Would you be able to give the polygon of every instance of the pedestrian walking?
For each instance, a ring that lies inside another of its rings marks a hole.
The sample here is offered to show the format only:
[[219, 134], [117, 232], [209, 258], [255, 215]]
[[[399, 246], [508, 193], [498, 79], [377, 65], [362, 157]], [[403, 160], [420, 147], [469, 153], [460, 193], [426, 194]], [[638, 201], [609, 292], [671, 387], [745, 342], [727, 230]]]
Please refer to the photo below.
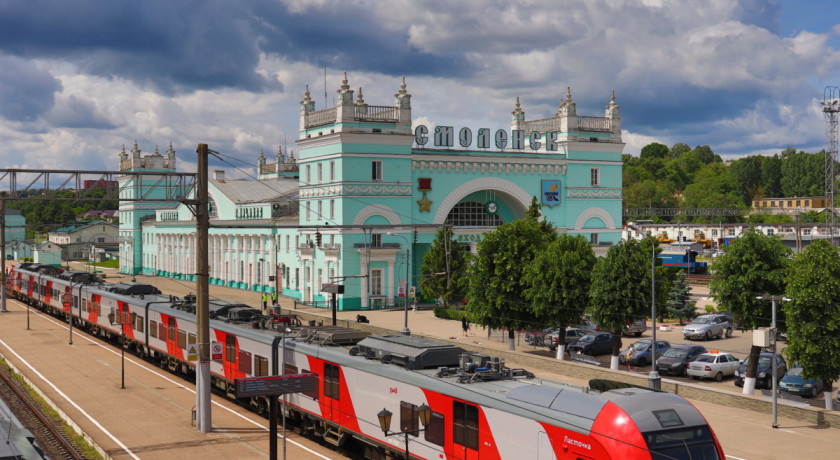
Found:
[[273, 293], [272, 291], [271, 297], [273, 306], [276, 307], [278, 304], [277, 298], [278, 299], [276, 290]]
[[463, 335], [466, 336], [468, 335], [469, 328], [470, 326], [468, 321], [467, 320], [465, 315], [463, 318], [462, 316], [462, 323]]
[[267, 304], [269, 297], [267, 293], [263, 293], [262, 298], [262, 308], [263, 312], [265, 312], [267, 308]]

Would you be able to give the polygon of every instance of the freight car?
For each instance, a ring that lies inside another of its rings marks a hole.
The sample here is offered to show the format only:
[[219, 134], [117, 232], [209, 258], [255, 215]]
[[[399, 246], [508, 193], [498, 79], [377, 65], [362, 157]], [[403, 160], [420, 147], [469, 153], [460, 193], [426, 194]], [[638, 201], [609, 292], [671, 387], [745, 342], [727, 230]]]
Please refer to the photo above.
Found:
[[680, 251], [676, 252], [662, 252], [657, 255], [662, 261], [662, 266], [673, 267], [684, 269], [686, 269], [691, 273], [701, 273], [707, 271], [707, 262], [699, 261], [696, 260], [697, 255], [697, 251]]
[[[609, 381], [592, 381], [584, 387], [538, 378], [526, 370], [509, 368], [501, 359], [464, 350], [453, 345], [402, 335], [372, 335], [353, 329], [327, 326], [305, 327], [295, 325], [289, 338], [282, 342], [277, 326], [288, 324], [245, 305], [213, 300], [211, 304], [210, 336], [224, 347], [221, 358], [211, 361], [212, 384], [233, 398], [236, 379], [280, 374], [317, 373], [319, 385], [315, 392], [288, 395], [287, 414], [307, 432], [337, 446], [353, 440], [363, 446], [365, 456], [372, 459], [405, 454], [405, 446], [410, 446], [411, 457], [425, 459], [723, 459], [723, 452], [711, 428], [697, 409], [680, 396]], [[145, 283], [106, 283], [86, 274], [60, 271], [33, 263], [14, 266], [9, 287], [14, 297], [51, 313], [74, 321], [77, 327], [105, 337], [125, 336], [123, 346], [174, 371], [186, 374], [194, 373], [194, 365], [186, 359], [186, 348], [196, 341], [195, 303], [191, 297], [182, 299], [162, 294]], [[410, 431], [409, 435], [382, 432], [377, 416], [381, 407], [399, 416], [398, 431]], [[419, 430], [418, 409], [425, 404], [432, 413], [424, 430]], [[263, 396], [246, 400], [259, 411], [264, 412], [269, 403]]]

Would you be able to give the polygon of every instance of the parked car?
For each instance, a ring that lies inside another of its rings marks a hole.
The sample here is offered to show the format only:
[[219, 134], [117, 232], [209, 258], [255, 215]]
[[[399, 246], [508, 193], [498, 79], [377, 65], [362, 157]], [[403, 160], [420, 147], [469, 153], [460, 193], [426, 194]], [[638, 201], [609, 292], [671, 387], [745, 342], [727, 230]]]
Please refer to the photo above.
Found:
[[[582, 337], [587, 334], [585, 330], [573, 327], [565, 329], [565, 345], [568, 346], [578, 341]], [[558, 347], [559, 330], [546, 335], [545, 342], [549, 348], [553, 351]]]
[[555, 327], [550, 327], [542, 330], [536, 331], [526, 331], [525, 336], [525, 342], [530, 345], [537, 346], [544, 346], [544, 339], [546, 334], [556, 331], [558, 329]]
[[589, 355], [596, 355], [610, 353], [612, 350], [614, 335], [608, 332], [595, 332], [593, 333], [589, 333], [580, 338], [578, 341], [568, 347], [569, 353], [581, 353]]
[[712, 350], [699, 356], [688, 365], [687, 374], [695, 379], [706, 378], [713, 378], [717, 381], [721, 381], [725, 375], [733, 375], [740, 364], [738, 359], [729, 353], [721, 353], [716, 350]]
[[824, 390], [824, 383], [821, 378], [811, 379], [807, 379], [802, 376], [803, 368], [795, 364], [794, 367], [790, 368], [779, 383], [779, 387], [780, 391], [797, 395], [810, 397], [814, 397]]
[[[758, 365], [756, 373], [756, 388], [764, 387], [768, 389], [772, 387], [772, 365], [773, 353], [761, 353], [759, 357]], [[750, 360], [749, 355], [737, 369], [735, 375], [735, 386], [742, 386], [746, 377], [746, 370]], [[777, 371], [776, 378], [781, 379], [787, 371], [787, 365], [781, 355], [777, 353], [775, 357], [777, 366]]]
[[634, 321], [630, 321], [624, 326], [623, 331], [623, 335], [634, 335], [635, 337], [639, 337], [646, 331], [647, 327], [646, 320], [643, 318]]
[[707, 352], [706, 348], [700, 345], [686, 344], [679, 344], [673, 346], [664, 352], [662, 356], [657, 359], [657, 370], [660, 374], [667, 375], [671, 375], [686, 376], [687, 365], [694, 360], [700, 355]]
[[580, 324], [576, 326], [576, 327], [585, 331], [588, 333], [597, 332], [601, 331], [599, 325], [587, 317], [583, 317]]
[[[648, 339], [643, 339], [635, 342], [629, 347], [619, 354], [619, 362], [623, 364], [627, 364], [639, 366], [644, 366], [653, 361], [652, 354], [652, 340]], [[670, 348], [670, 343], [663, 340], [657, 340], [657, 358], [661, 356], [666, 350]]]
[[683, 327], [682, 331], [683, 335], [686, 339], [701, 339], [709, 340], [713, 337], [721, 338], [725, 336], [728, 338], [732, 336], [732, 328], [729, 315], [721, 314], [709, 314], [698, 316], [689, 324]]

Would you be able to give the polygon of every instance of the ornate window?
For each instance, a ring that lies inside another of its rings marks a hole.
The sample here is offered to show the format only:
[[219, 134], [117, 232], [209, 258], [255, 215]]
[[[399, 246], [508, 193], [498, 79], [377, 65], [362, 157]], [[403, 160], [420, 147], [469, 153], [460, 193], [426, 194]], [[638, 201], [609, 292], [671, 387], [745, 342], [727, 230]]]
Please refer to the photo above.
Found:
[[503, 224], [502, 218], [495, 214], [490, 214], [483, 203], [472, 201], [465, 201], [457, 204], [448, 214], [446, 221], [457, 227], [493, 227]]

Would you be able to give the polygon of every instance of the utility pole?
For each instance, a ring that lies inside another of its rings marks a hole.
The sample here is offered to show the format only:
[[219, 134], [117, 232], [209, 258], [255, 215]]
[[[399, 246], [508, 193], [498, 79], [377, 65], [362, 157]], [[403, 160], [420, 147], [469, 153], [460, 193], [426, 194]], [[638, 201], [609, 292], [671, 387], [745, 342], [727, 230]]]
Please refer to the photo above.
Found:
[[211, 415], [211, 398], [209, 312], [209, 297], [208, 236], [209, 223], [208, 202], [208, 163], [209, 149], [207, 144], [199, 144], [197, 150], [197, 172], [195, 200], [196, 230], [196, 283], [197, 295], [196, 314], [198, 330], [199, 359], [196, 371], [196, 392], [197, 428], [203, 433], [208, 433], [212, 430]]
[[0, 273], [0, 285], [2, 285], [0, 292], [0, 313], [7, 312], [6, 303], [6, 247], [5, 232], [6, 228], [5, 221], [6, 209], [5, 196], [5, 192], [0, 192], [0, 256], [2, 256], [2, 270]]

